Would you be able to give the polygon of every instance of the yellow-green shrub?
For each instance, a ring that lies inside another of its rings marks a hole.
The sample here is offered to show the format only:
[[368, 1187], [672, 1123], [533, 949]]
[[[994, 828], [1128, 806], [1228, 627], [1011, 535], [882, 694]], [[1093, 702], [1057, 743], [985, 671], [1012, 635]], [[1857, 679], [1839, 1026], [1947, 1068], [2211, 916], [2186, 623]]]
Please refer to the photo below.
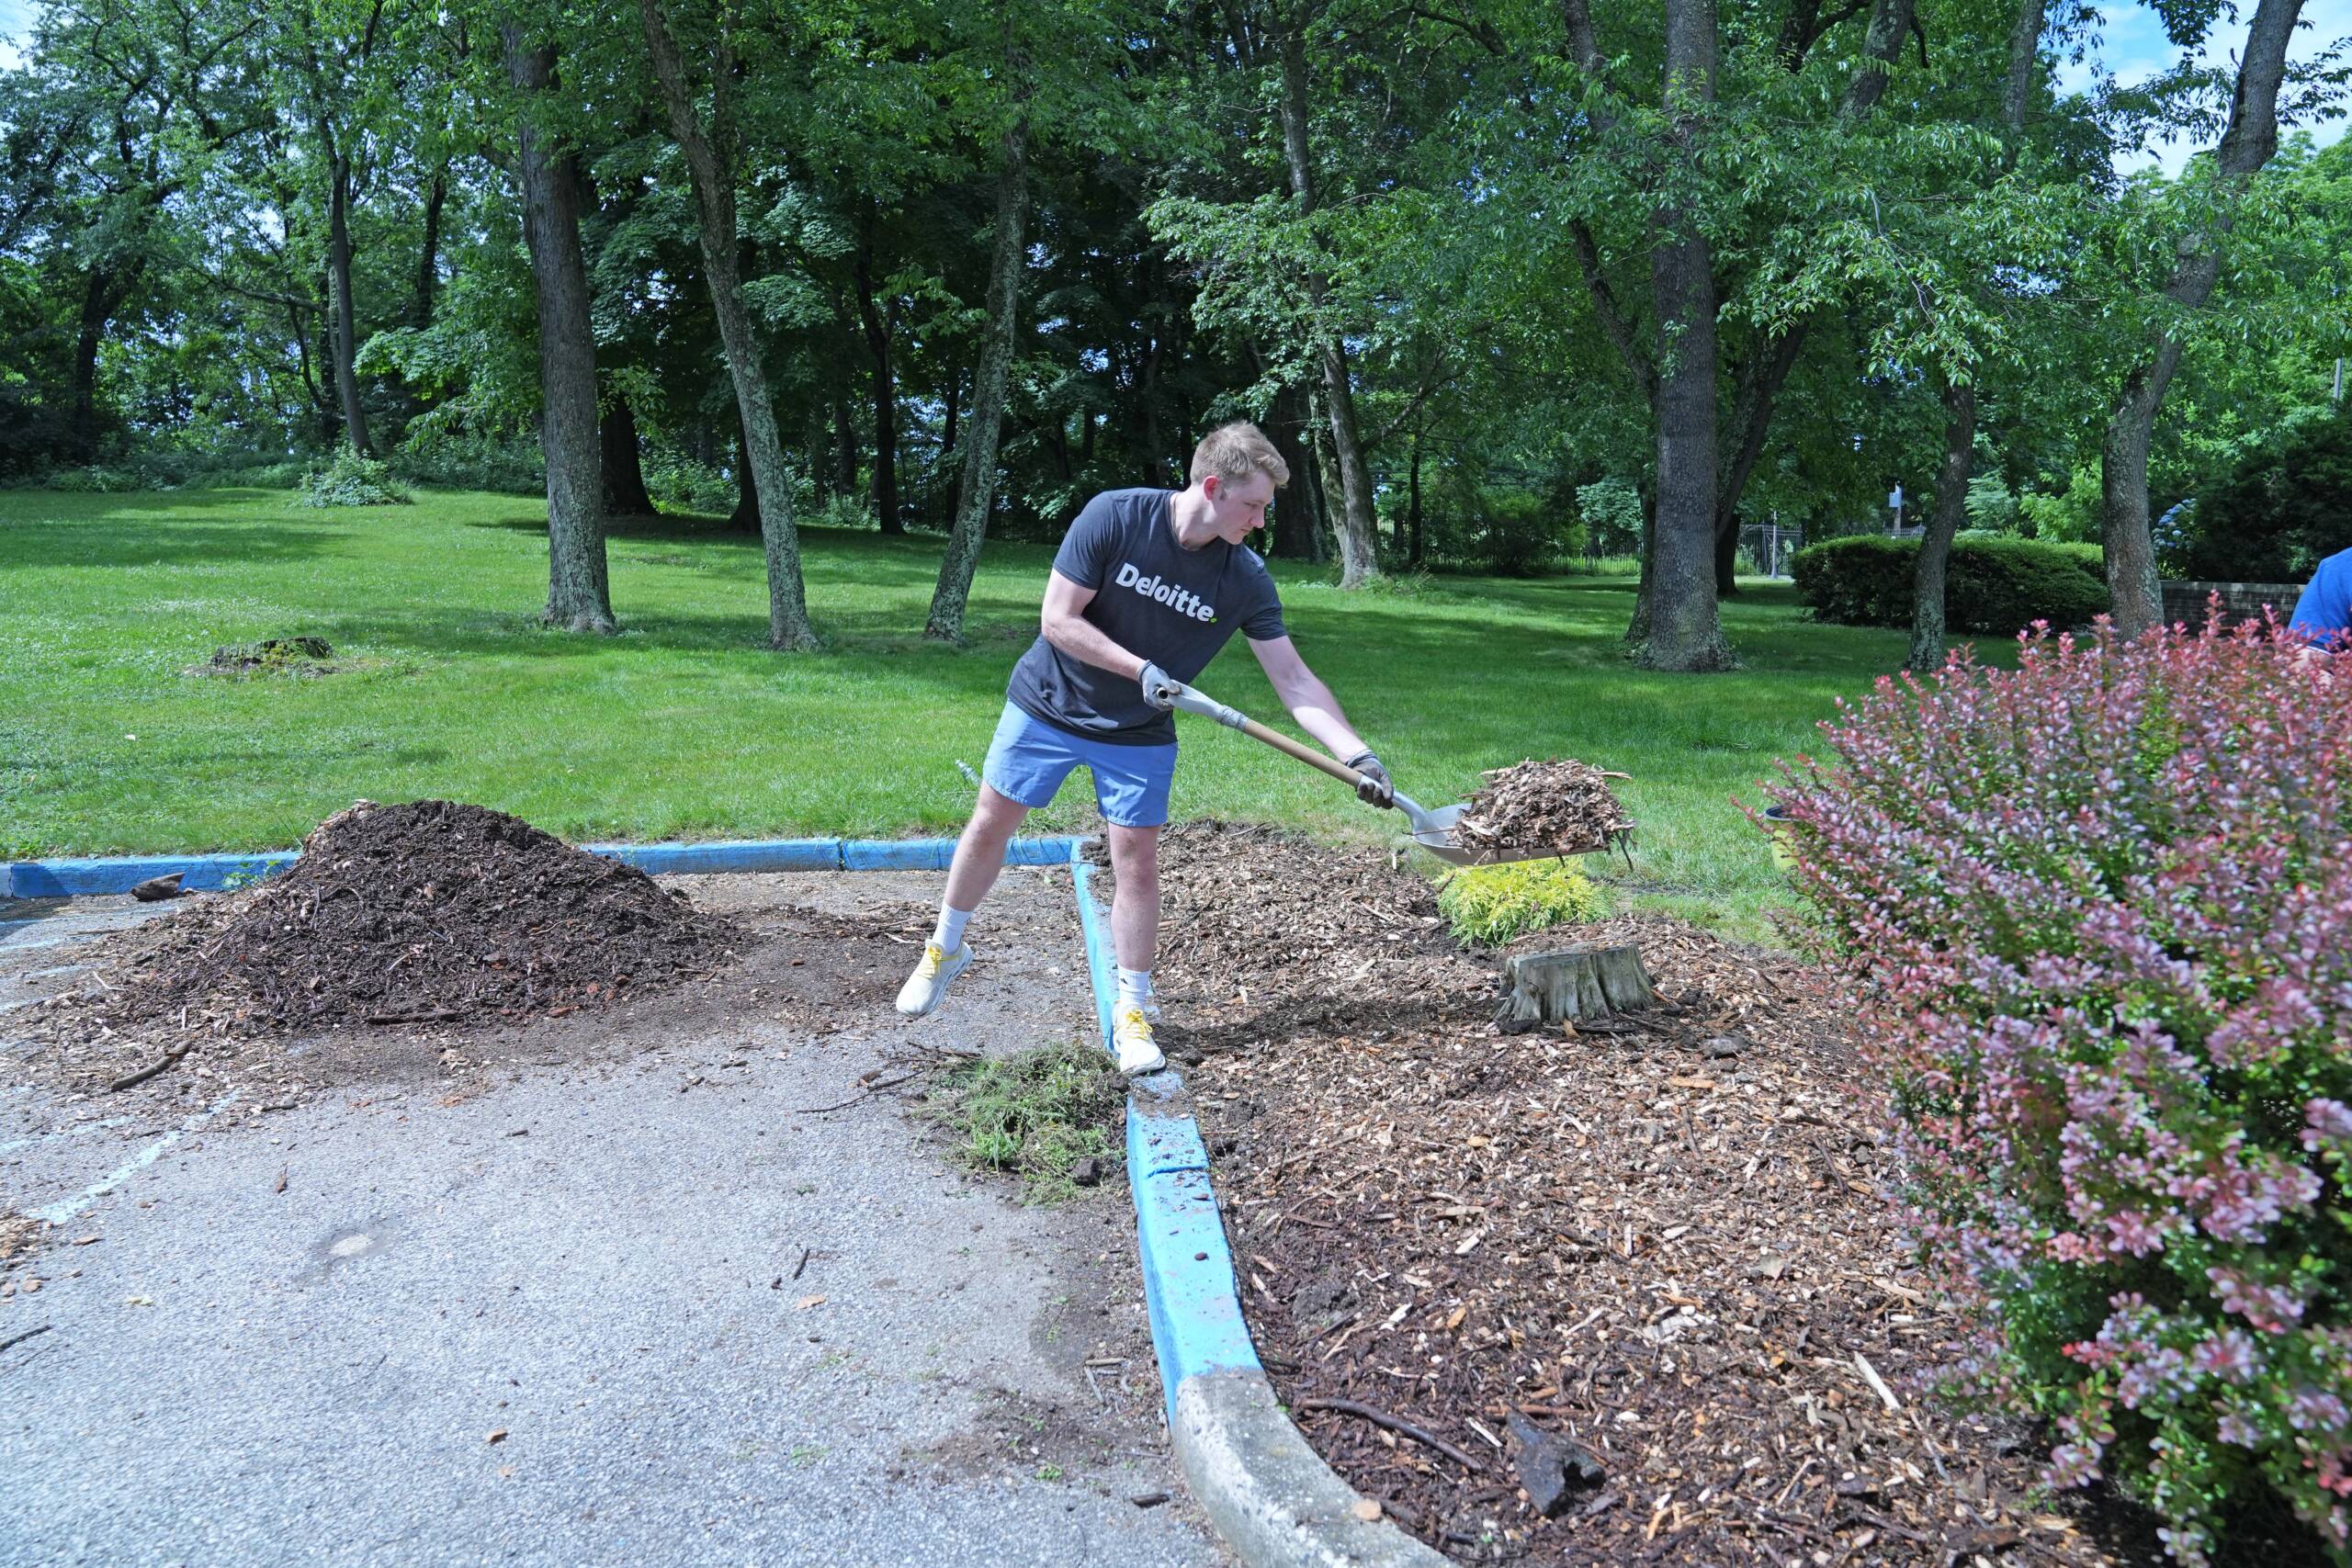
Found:
[[1457, 939], [1496, 946], [1524, 933], [1561, 924], [1594, 919], [1605, 913], [1605, 902], [1599, 889], [1571, 862], [1556, 858], [1467, 868], [1453, 874], [1439, 891], [1439, 908]]

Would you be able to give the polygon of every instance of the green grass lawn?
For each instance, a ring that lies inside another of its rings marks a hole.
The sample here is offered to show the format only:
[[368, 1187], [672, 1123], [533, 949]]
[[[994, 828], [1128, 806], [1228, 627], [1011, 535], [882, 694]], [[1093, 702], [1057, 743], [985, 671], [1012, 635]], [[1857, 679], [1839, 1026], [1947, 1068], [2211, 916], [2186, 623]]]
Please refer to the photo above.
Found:
[[[827, 650], [796, 657], [764, 650], [765, 597], [757, 542], [691, 518], [630, 527], [611, 541], [612, 599], [625, 633], [597, 640], [540, 630], [533, 621], [547, 586], [543, 505], [507, 495], [429, 491], [413, 507], [318, 512], [275, 491], [127, 495], [0, 492], [0, 856], [282, 848], [351, 800], [448, 795], [506, 810], [573, 840], [952, 832], [972, 796], [956, 761], [979, 765], [1011, 665], [1031, 638], [1049, 548], [991, 543], [974, 591], [970, 647], [950, 650], [919, 637], [941, 541], [826, 532], [804, 534], [809, 602]], [[1748, 667], [1728, 677], [1660, 677], [1629, 668], [1618, 641], [1634, 592], [1631, 579], [1438, 580], [1414, 592], [1346, 595], [1309, 576], [1284, 575], [1293, 636], [1408, 794], [1436, 805], [1475, 788], [1479, 770], [1532, 756], [1574, 755], [1634, 775], [1624, 793], [1641, 826], [1633, 865], [1606, 871], [1621, 899], [1663, 905], [1743, 934], [1766, 935], [1779, 886], [1765, 847], [1729, 799], [1814, 739], [1814, 724], [1902, 657], [1902, 634], [1804, 624], [1786, 587], [1758, 585], [1725, 608], [1728, 632]], [[1325, 778], [1227, 731], [1185, 719], [1174, 814], [1290, 822], [1326, 835], [1371, 840], [1394, 828]], [[362, 668], [326, 678], [198, 679], [184, 673], [221, 644], [300, 633], [322, 635]], [[1215, 695], [1279, 723], [1270, 690], [1238, 637], [1199, 682]], [[1084, 826], [1091, 797], [1078, 781], [1035, 823], [1046, 831]]]

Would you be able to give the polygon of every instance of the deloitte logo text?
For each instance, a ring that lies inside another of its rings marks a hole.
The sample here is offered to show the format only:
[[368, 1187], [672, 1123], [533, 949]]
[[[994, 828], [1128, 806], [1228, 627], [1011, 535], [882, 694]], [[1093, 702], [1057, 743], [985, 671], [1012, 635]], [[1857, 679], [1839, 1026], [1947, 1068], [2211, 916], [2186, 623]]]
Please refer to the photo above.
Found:
[[1121, 564], [1115, 578], [1117, 586], [1133, 589], [1139, 594], [1197, 621], [1212, 624], [1216, 618], [1215, 607], [1189, 591], [1166, 582], [1158, 575], [1143, 576], [1132, 562]]

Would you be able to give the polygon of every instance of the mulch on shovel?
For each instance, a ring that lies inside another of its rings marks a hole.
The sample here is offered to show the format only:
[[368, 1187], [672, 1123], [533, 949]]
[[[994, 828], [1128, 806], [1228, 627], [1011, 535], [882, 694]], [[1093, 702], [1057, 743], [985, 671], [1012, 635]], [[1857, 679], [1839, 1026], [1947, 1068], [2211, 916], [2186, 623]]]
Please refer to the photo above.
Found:
[[285, 873], [242, 893], [202, 902], [122, 936], [91, 985], [45, 1003], [33, 1032], [54, 1038], [142, 1040], [167, 1056], [211, 1039], [261, 1037], [368, 1025], [436, 1024], [553, 1016], [659, 990], [719, 968], [749, 940], [731, 921], [699, 911], [639, 871], [575, 848], [513, 817], [467, 804], [431, 800], [388, 807], [363, 802], [326, 820], [305, 840], [300, 859]]
[[1921, 1387], [1954, 1357], [1958, 1327], [1907, 1264], [1886, 1192], [1895, 1176], [1876, 1100], [1849, 1038], [1849, 998], [1833, 977], [1663, 918], [1623, 918], [1519, 943], [1636, 942], [1665, 1001], [1641, 1016], [1505, 1036], [1493, 1025], [1494, 958], [1453, 948], [1418, 875], [1284, 836], [1204, 827], [1170, 835], [1162, 972], [1170, 1043], [1208, 1047], [1192, 1077], [1254, 1336], [1280, 1393], [1319, 1454], [1419, 1537], [1463, 1561], [1948, 1564], [1984, 1560], [2102, 1562], [2076, 1498], [2030, 1503], [2041, 1455], [2018, 1424], [1951, 1410]]
[[1615, 797], [1609, 781], [1626, 777], [1573, 759], [1522, 761], [1506, 768], [1487, 771], [1454, 828], [1460, 847], [1484, 857], [1577, 853], [1614, 845], [1633, 831], [1634, 820]]

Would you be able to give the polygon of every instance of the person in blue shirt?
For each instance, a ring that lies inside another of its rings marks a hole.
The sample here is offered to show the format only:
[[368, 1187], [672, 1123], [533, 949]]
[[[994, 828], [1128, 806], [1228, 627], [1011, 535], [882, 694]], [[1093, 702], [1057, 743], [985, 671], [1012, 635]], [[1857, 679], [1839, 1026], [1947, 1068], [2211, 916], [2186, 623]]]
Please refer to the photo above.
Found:
[[1118, 971], [1113, 1036], [1119, 1068], [1133, 1075], [1165, 1065], [1154, 1040], [1151, 974], [1159, 912], [1157, 852], [1179, 745], [1171, 714], [1175, 698], [1238, 629], [1296, 724], [1362, 776], [1358, 795], [1373, 807], [1391, 807], [1394, 794], [1382, 763], [1348, 723], [1329, 688], [1306, 666], [1289, 637], [1274, 584], [1261, 558], [1245, 546], [1289, 469], [1272, 444], [1251, 424], [1238, 422], [1211, 431], [1195, 448], [1185, 490], [1132, 489], [1097, 494], [1073, 522], [1055, 559], [1043, 597], [1040, 635], [1012, 671], [974, 813], [957, 843], [934, 933], [896, 1002], [899, 1013], [917, 1018], [932, 1012], [974, 956], [965, 929], [1001, 870], [1007, 843], [1029, 810], [1047, 805], [1074, 767], [1087, 765], [1106, 822], [1115, 886], [1111, 922]]
[[2311, 635], [2313, 649], [2330, 651], [2342, 645], [2352, 629], [2352, 550], [2345, 550], [2322, 559], [2299, 598], [2290, 627]]

